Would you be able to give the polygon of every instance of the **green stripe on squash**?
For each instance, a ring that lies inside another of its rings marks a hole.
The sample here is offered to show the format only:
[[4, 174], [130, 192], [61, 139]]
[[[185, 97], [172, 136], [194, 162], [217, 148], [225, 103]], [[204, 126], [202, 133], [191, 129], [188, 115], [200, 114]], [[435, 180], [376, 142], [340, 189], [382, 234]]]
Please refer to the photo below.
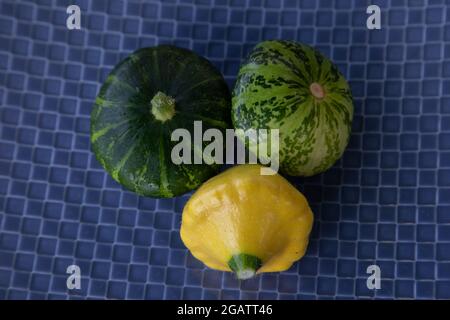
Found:
[[[94, 104], [91, 114], [91, 140], [92, 148], [99, 162], [112, 177], [126, 188], [144, 196], [158, 197], [171, 197], [180, 195], [193, 189], [218, 172], [219, 165], [174, 165], [171, 160], [171, 149], [177, 142], [171, 142], [171, 133], [178, 128], [185, 128], [193, 134], [193, 122], [203, 120], [203, 129], [216, 128], [222, 131], [231, 126], [230, 112], [231, 108], [231, 97], [228, 87], [219, 71], [208, 61], [189, 50], [165, 45], [156, 47], [139, 49], [123, 60], [114, 68], [102, 86]], [[153, 103], [174, 101], [174, 111], [152, 112], [152, 101], [156, 97]]]
[[280, 129], [280, 167], [282, 172], [296, 176], [310, 176], [320, 173], [331, 167], [342, 155], [349, 141], [353, 112], [353, 100], [348, 83], [333, 63], [318, 51], [308, 46], [291, 41], [265, 41], [256, 46], [240, 69], [233, 93], [232, 108], [232, 120], [235, 128], [246, 130], [251, 129]]

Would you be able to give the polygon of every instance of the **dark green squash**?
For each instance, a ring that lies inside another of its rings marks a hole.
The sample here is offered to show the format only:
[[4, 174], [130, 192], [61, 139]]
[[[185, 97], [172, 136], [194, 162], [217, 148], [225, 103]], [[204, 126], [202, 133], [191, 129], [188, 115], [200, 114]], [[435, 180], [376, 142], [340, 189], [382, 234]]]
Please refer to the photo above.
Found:
[[91, 141], [93, 150], [98, 160], [109, 174], [124, 187], [141, 195], [156, 197], [173, 197], [198, 187], [201, 183], [217, 173], [220, 166], [203, 164], [185, 164], [175, 165], [170, 158], [172, 149], [178, 142], [171, 142], [171, 133], [178, 128], [187, 129], [193, 137], [194, 120], [202, 120], [203, 129], [216, 128], [223, 132], [230, 126], [231, 97], [228, 87], [219, 71], [207, 60], [189, 50], [166, 45], [156, 47], [139, 49], [118, 64], [108, 76], [97, 97], [91, 115]]

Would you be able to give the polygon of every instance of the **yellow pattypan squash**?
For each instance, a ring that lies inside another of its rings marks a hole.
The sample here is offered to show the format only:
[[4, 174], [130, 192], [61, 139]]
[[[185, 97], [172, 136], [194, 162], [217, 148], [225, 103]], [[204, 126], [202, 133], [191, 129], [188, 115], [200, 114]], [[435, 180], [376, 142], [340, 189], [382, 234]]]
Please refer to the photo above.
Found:
[[214, 177], [202, 185], [188, 201], [183, 211], [181, 229], [181, 239], [194, 256], [211, 268], [226, 271], [234, 271], [239, 279], [248, 279], [258, 273], [284, 271], [305, 254], [313, 221], [313, 214], [304, 196], [279, 174], [271, 175], [261, 175], [260, 165], [240, 165], [232, 168]]

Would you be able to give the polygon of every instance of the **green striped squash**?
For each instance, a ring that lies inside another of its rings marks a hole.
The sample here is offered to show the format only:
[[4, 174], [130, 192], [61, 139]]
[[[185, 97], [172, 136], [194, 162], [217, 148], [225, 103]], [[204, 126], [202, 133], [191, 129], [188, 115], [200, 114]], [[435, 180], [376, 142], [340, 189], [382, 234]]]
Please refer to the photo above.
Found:
[[[332, 166], [342, 155], [348, 143], [353, 115], [353, 106], [352, 97], [348, 83], [332, 62], [318, 51], [308, 46], [291, 41], [265, 41], [256, 46], [240, 69], [232, 97], [232, 120], [235, 128], [246, 130], [251, 129], [280, 129], [280, 168], [282, 172], [295, 176], [311, 176], [324, 171]], [[252, 152], [256, 153], [257, 149], [247, 142]], [[241, 130], [238, 138], [245, 140]]]
[[[126, 188], [142, 195], [154, 197], [173, 197], [198, 187], [201, 183], [217, 173], [219, 165], [195, 164], [173, 164], [171, 157], [172, 148], [180, 141], [171, 141], [171, 133], [178, 128], [187, 129], [193, 137], [194, 121], [202, 121], [203, 129], [216, 128], [223, 132], [230, 126], [231, 94], [220, 72], [208, 61], [189, 50], [166, 45], [156, 47], [139, 49], [118, 64], [108, 76], [97, 97], [91, 115], [91, 142], [93, 150], [99, 162], [112, 177]], [[197, 148], [191, 152], [194, 158], [194, 152], [202, 152]]]

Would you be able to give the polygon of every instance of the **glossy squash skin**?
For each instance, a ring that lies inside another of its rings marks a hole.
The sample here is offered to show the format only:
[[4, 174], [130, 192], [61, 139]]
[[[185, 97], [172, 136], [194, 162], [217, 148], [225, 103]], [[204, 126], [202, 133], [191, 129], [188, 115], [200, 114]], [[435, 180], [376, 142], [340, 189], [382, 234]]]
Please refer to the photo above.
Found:
[[305, 254], [313, 221], [313, 214], [304, 196], [279, 174], [271, 175], [261, 175], [261, 166], [248, 164], [233, 167], [207, 181], [194, 194], [187, 203], [183, 211], [181, 230], [181, 239], [194, 256], [211, 268], [224, 271], [234, 271], [239, 279], [247, 279], [258, 273], [284, 271]]
[[[232, 118], [234, 127], [238, 129], [279, 129], [280, 141], [280, 167], [282, 172], [294, 176], [311, 176], [327, 170], [341, 157], [349, 141], [352, 126], [353, 112], [353, 101], [349, 85], [343, 75], [331, 61], [316, 49], [296, 42], [275, 40], [262, 42], [256, 46], [240, 69], [233, 93]], [[257, 153], [255, 146], [250, 146], [252, 152]]]
[[[178, 128], [187, 129], [193, 137], [193, 125], [195, 120], [202, 121], [203, 129], [216, 128], [222, 131], [230, 127], [231, 96], [228, 87], [219, 71], [208, 61], [189, 50], [167, 45], [139, 49], [120, 62], [111, 72], [104, 83], [96, 100], [91, 115], [91, 142], [93, 150], [99, 162], [112, 177], [126, 188], [144, 196], [159, 197], [173, 197], [184, 193], [197, 187], [204, 181], [218, 172], [219, 165], [195, 164], [174, 164], [171, 158], [171, 150], [179, 141], [171, 141], [171, 133]], [[192, 159], [194, 152], [200, 152], [192, 149]]]

